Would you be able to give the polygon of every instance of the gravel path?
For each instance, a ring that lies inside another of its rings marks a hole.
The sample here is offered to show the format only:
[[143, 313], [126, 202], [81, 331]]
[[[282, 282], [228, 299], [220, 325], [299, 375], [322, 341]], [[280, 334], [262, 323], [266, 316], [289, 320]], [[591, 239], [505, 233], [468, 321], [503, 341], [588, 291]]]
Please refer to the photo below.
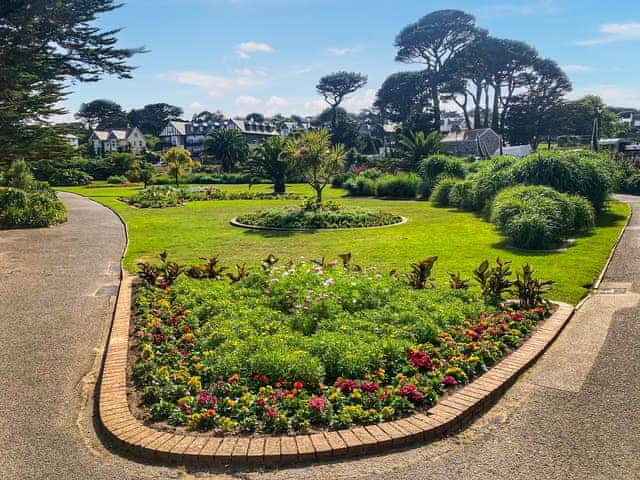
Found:
[[118, 278], [117, 267], [124, 243], [123, 229], [112, 212], [86, 199], [68, 194], [60, 194], [69, 211], [70, 222], [52, 229], [0, 232], [0, 451], [0, 479], [141, 479], [145, 478], [342, 479], [564, 479], [640, 479], [640, 328], [640, 198], [622, 197], [633, 206], [634, 217], [624, 236], [598, 294], [588, 300], [544, 357], [510, 389], [497, 405], [460, 434], [430, 445], [368, 458], [264, 472], [237, 471], [228, 473], [152, 467], [133, 462], [114, 453], [97, 438], [92, 423], [92, 396], [98, 357], [105, 340], [113, 304], [113, 288]]

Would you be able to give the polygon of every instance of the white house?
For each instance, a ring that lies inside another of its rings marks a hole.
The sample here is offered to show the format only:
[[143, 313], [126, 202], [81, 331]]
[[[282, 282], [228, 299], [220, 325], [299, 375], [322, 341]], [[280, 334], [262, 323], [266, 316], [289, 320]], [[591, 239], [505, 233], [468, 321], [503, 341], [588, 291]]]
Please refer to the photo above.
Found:
[[98, 155], [102, 155], [114, 152], [129, 152], [135, 155], [140, 155], [146, 151], [146, 141], [143, 134], [137, 127], [121, 130], [115, 129], [107, 131], [93, 131], [89, 139], [94, 151]]
[[66, 142], [72, 146], [72, 148], [77, 149], [79, 148], [79, 141], [78, 136], [77, 136], [73, 134], [66, 134], [62, 135], [62, 137]]

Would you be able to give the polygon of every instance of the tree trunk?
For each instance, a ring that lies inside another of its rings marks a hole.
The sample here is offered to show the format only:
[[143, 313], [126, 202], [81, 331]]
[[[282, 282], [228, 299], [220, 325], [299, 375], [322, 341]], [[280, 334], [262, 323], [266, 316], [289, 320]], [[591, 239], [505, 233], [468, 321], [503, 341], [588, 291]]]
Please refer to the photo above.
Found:
[[316, 201], [318, 206], [320, 206], [322, 203], [322, 192], [323, 188], [321, 187], [314, 187], [314, 188], [316, 192]]
[[491, 127], [498, 133], [500, 129], [499, 124], [499, 118], [500, 118], [499, 114], [500, 92], [500, 88], [497, 84], [494, 88], [494, 92], [493, 107]]
[[488, 89], [488, 85], [485, 85], [484, 88], [485, 101], [484, 118], [484, 128], [488, 128], [489, 126], [489, 102]]
[[475, 129], [480, 128], [481, 124], [481, 111], [480, 106], [481, 102], [482, 90], [481, 85], [476, 85], [476, 94], [474, 98], [473, 97], [475, 107], [474, 114], [474, 123], [473, 128]]
[[436, 131], [440, 132], [441, 126], [441, 114], [439, 100], [439, 93], [437, 85], [432, 88], [432, 95], [434, 118], [435, 127]]
[[179, 187], [179, 175], [177, 172], [175, 175], [175, 183], [176, 187]]
[[285, 194], [286, 190], [286, 184], [284, 179], [276, 179], [274, 182], [274, 194], [276, 195], [280, 195]]

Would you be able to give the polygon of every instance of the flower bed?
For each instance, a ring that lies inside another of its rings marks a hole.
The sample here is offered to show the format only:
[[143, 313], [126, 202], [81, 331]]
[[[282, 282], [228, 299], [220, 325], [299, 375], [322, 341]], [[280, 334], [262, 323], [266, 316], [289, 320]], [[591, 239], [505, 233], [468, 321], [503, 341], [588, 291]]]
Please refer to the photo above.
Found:
[[[522, 304], [537, 297], [536, 308], [521, 309], [514, 304], [507, 308], [488, 305], [480, 294], [467, 290], [464, 282], [456, 282], [456, 290], [430, 286], [423, 261], [408, 276], [391, 276], [349, 265], [349, 256], [343, 256], [344, 265], [303, 262], [276, 268], [273, 256], [266, 259], [261, 272], [249, 272], [243, 265], [227, 273], [213, 256], [208, 263], [186, 269], [164, 259], [161, 266], [142, 265], [141, 277], [146, 280], [136, 293], [134, 301], [135, 342], [138, 358], [133, 370], [146, 419], [192, 430], [212, 430], [225, 433], [272, 433], [301, 432], [317, 429], [340, 429], [394, 419], [431, 406], [446, 389], [465, 382], [482, 373], [520, 343], [549, 312], [546, 303], [541, 301], [529, 268], [529, 290], [517, 284]], [[500, 298], [484, 286], [484, 298]]]
[[312, 201], [307, 201], [304, 205], [297, 207], [287, 207], [280, 209], [263, 210], [237, 217], [236, 221], [240, 224], [257, 227], [285, 229], [333, 229], [378, 227], [402, 223], [403, 217], [382, 211], [359, 208], [344, 208], [333, 202], [329, 202], [319, 205]]
[[181, 205], [188, 201], [232, 200], [299, 200], [304, 197], [296, 194], [288, 194], [276, 195], [266, 192], [256, 192], [248, 191], [234, 192], [226, 191], [213, 187], [193, 189], [170, 187], [159, 187], [155, 186], [144, 189], [130, 197], [121, 198], [121, 200], [139, 208], [162, 208], [173, 207]]

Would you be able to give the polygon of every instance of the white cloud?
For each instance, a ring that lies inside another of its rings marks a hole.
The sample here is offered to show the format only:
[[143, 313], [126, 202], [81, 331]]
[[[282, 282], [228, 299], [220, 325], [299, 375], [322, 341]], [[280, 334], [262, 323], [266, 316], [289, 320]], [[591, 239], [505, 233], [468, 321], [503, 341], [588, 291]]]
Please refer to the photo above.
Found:
[[189, 105], [190, 108], [195, 109], [200, 109], [204, 108], [204, 105], [199, 102], [195, 101]]
[[335, 56], [343, 56], [353, 54], [360, 52], [362, 48], [358, 46], [354, 47], [349, 47], [345, 48], [331, 47], [326, 49], [325, 52], [330, 55]]
[[244, 42], [237, 45], [234, 48], [236, 52], [240, 58], [246, 59], [250, 58], [250, 53], [270, 53], [274, 51], [274, 50], [269, 44], [265, 43], [252, 41], [247, 41], [249, 42]]
[[258, 98], [251, 96], [240, 96], [236, 98], [235, 103], [240, 106], [247, 107], [254, 107], [261, 104], [262, 100]]
[[268, 75], [266, 69], [257, 69], [244, 68], [240, 69], [236, 69], [232, 70], [232, 73], [239, 76], [250, 77], [265, 77]]
[[368, 89], [361, 93], [353, 95], [345, 100], [343, 105], [346, 110], [357, 112], [363, 109], [371, 108], [376, 98], [376, 93], [377, 93], [375, 89]]
[[574, 42], [576, 45], [583, 46], [589, 46], [635, 40], [640, 40], [640, 22], [626, 22], [622, 23], [608, 23], [601, 25], [599, 30], [604, 35], [586, 40]]
[[159, 75], [159, 77], [176, 83], [198, 87], [207, 88], [210, 96], [216, 98], [222, 98], [227, 92], [245, 88], [257, 86], [262, 84], [263, 80], [245, 76], [241, 76], [229, 77], [213, 75], [194, 71], [186, 71], [182, 72], [172, 72]]
[[599, 84], [575, 89], [570, 96], [571, 99], [577, 99], [589, 95], [598, 95], [603, 99], [604, 103], [611, 106], [635, 108], [640, 108], [640, 90], [623, 86], [612, 84]]
[[591, 71], [594, 69], [588, 66], [575, 64], [571, 64], [569, 65], [562, 65], [561, 67], [564, 71], [569, 73], [578, 72], [586, 72]]

